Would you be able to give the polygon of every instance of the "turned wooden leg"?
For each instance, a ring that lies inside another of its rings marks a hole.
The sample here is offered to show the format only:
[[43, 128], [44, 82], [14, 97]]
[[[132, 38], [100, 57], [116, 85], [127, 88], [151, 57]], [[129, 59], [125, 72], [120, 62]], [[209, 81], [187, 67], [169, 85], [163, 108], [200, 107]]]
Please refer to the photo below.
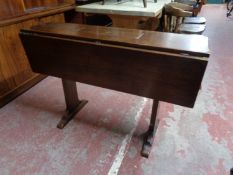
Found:
[[145, 9], [147, 6], [147, 4], [146, 0], [143, 0], [143, 3]]
[[143, 140], [143, 145], [141, 153], [142, 156], [148, 158], [151, 150], [152, 149], [153, 139], [154, 141], [154, 136], [158, 126], [159, 122], [159, 121], [160, 120], [156, 119], [158, 106], [159, 102], [158, 100], [153, 100], [152, 112], [150, 122], [149, 128], [147, 132], [145, 134]]
[[81, 110], [87, 102], [86, 100], [79, 100], [77, 91], [76, 82], [68, 80], [62, 79], [63, 88], [65, 97], [66, 107], [66, 112], [65, 114], [60, 121], [57, 126], [59, 129], [63, 129], [68, 122], [75, 116], [75, 114]]

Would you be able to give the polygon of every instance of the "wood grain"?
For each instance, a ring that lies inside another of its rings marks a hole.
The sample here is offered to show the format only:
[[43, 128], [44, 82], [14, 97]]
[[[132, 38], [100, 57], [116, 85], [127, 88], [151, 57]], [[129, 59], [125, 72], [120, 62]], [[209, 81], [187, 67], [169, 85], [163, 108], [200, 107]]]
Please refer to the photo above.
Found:
[[[180, 54], [180, 50], [176, 49], [171, 52], [164, 40], [157, 41], [154, 45], [149, 44], [149, 49], [145, 48], [144, 40], [140, 40], [136, 42], [131, 43], [128, 37], [129, 31], [125, 29], [121, 29], [121, 35], [125, 37], [118, 38], [117, 42], [108, 43], [104, 43], [97, 41], [90, 41], [88, 36], [84, 40], [84, 35], [80, 34], [79, 24], [76, 28], [68, 27], [64, 31], [64, 25], [59, 29], [60, 24], [56, 25], [46, 25], [35, 28], [32, 30], [22, 30], [20, 35], [31, 65], [33, 71], [66, 79], [80, 82], [111, 89], [168, 102], [190, 107], [193, 107], [205, 70], [207, 63], [207, 59], [202, 57], [208, 54], [208, 50], [204, 53], [202, 49], [195, 51], [189, 51], [189, 56]], [[108, 35], [119, 35], [114, 32], [118, 29], [112, 29], [93, 27], [93, 34], [88, 25], [87, 27], [91, 36], [95, 35], [102, 39], [100, 35], [109, 31]], [[192, 38], [185, 38], [178, 40], [182, 43], [189, 44], [188, 48], [192, 48]], [[152, 38], [159, 34], [155, 32], [150, 34]], [[183, 53], [185, 49], [177, 42]], [[163, 51], [156, 47], [158, 42]], [[170, 40], [170, 35], [167, 35], [166, 41]], [[177, 34], [172, 37], [181, 37]], [[53, 32], [56, 34], [56, 37], [52, 36]], [[85, 26], [81, 26], [83, 31]], [[199, 54], [201, 57], [195, 57]], [[209, 45], [206, 40], [205, 44]], [[140, 31], [134, 30], [136, 33]]]
[[21, 15], [23, 14], [24, 8], [21, 0], [1, 0], [0, 3], [0, 20], [5, 19], [7, 18], [16, 16], [16, 14]]
[[[137, 48], [137, 47], [142, 48], [168, 52], [173, 53], [187, 54], [199, 56], [209, 56], [208, 43], [208, 38], [204, 36], [190, 35], [179, 34], [159, 32], [139, 30], [137, 29], [126, 29], [113, 27], [91, 26], [79, 24], [73, 24], [68, 23], [64, 24], [53, 24], [41, 26], [36, 26], [28, 30], [31, 30], [36, 33], [45, 34], [51, 36], [56, 36], [61, 38], [80, 39], [84, 39], [88, 41], [100, 42], [109, 44], [116, 43], [123, 46], [129, 46]], [[24, 30], [27, 31], [27, 29]], [[121, 39], [124, 38], [124, 40]]]
[[[40, 24], [51, 23], [51, 22], [55, 23], [60, 22], [58, 23], [64, 22], [64, 15], [62, 12], [57, 14], [48, 16], [48, 13], [44, 16], [40, 14], [39, 16], [34, 16], [34, 18], [29, 20], [17, 21], [18, 17], [14, 18], [11, 16], [12, 23], [1, 23], [2, 22], [0, 19], [0, 80], [0, 107], [8, 102], [32, 86], [45, 77], [46, 76], [41, 76], [32, 72], [32, 71], [23, 47], [19, 38], [19, 32], [21, 28], [25, 28]], [[9, 2], [5, 4], [10, 6], [13, 1], [9, 1]], [[0, 4], [4, 4], [5, 1], [1, 1]], [[14, 5], [10, 7], [14, 10]]]
[[1, 0], [0, 3], [0, 26], [8, 25], [25, 21], [26, 20], [32, 19], [36, 17], [42, 17], [46, 15], [53, 15], [58, 13], [62, 13], [68, 10], [71, 10], [75, 8], [75, 1], [73, 0]]

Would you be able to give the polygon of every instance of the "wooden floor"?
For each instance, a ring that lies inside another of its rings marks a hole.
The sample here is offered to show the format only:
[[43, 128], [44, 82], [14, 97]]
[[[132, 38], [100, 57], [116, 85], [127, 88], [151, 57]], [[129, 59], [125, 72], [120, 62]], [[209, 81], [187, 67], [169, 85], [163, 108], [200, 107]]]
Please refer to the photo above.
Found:
[[80, 97], [90, 100], [88, 104], [64, 130], [57, 129], [56, 125], [65, 109], [64, 99], [60, 79], [49, 77], [4, 107], [0, 109], [0, 175], [7, 175], [117, 175], [227, 175], [233, 166], [233, 56], [233, 49], [232, 45], [233, 39], [233, 18], [226, 18], [226, 9], [224, 5], [204, 5], [201, 14], [207, 18], [207, 27], [204, 35], [209, 36], [211, 55], [200, 93], [193, 109], [186, 108], [166, 103], [161, 103], [158, 116], [161, 120], [154, 143], [154, 147], [149, 159], [141, 158], [140, 153], [141, 146], [140, 135], [147, 130], [150, 114], [151, 100], [118, 92], [77, 83]]

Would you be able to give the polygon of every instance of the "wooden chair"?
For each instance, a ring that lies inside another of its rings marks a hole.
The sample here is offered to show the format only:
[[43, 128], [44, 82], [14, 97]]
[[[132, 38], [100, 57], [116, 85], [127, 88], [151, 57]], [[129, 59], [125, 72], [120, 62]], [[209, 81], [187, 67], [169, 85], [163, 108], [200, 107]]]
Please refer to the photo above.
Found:
[[174, 2], [176, 2], [192, 6], [193, 8], [193, 15], [196, 16], [197, 16], [197, 15], [200, 11], [202, 7], [204, 1], [202, 0], [174, 0]]
[[185, 11], [189, 11], [193, 13], [191, 17], [184, 17], [183, 19], [183, 23], [190, 24], [204, 24], [206, 23], [206, 19], [203, 17], [199, 17], [198, 15], [198, 17], [194, 15], [194, 10], [196, 9], [192, 8], [194, 7], [190, 5], [177, 2], [172, 2], [168, 4], [176, 8], [179, 8]]
[[169, 5], [176, 8], [183, 9], [181, 10], [192, 12], [193, 10], [193, 9], [192, 5], [182, 3], [176, 2], [171, 2], [167, 5]]
[[164, 31], [167, 32], [181, 33], [194, 34], [201, 34], [204, 32], [205, 28], [205, 24], [184, 24], [183, 21], [185, 17], [190, 17], [192, 16], [192, 12], [191, 11], [187, 11], [180, 8], [177, 7], [182, 5], [178, 4], [170, 3], [168, 4], [166, 4], [164, 10]]

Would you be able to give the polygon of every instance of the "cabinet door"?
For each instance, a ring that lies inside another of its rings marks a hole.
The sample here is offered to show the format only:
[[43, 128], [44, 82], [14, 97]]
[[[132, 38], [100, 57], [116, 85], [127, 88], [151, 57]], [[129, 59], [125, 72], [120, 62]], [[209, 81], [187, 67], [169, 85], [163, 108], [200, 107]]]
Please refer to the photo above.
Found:
[[6, 69], [8, 72], [7, 77], [5, 77], [8, 82], [8, 78], [13, 78], [16, 86], [22, 83], [32, 75], [26, 56], [19, 37], [18, 36], [19, 31], [22, 27], [23, 25], [19, 23], [20, 24], [15, 24], [4, 27], [2, 27], [2, 31], [1, 35], [2, 35], [1, 43], [3, 50], [3, 58], [2, 58], [5, 65], [4, 64], [3, 70], [5, 76]]
[[[7, 28], [3, 27], [1, 27], [0, 30], [0, 69], [0, 79], [2, 88], [0, 96], [1, 95], [3, 95], [2, 93], [4, 93], [6, 89], [11, 90], [9, 89], [13, 89], [16, 85], [14, 78], [14, 77], [17, 73], [16, 69], [17, 64], [16, 64], [14, 59], [11, 58], [12, 52], [11, 47], [6, 40], [8, 38], [6, 33], [8, 33], [7, 30]], [[10, 38], [11, 40], [14, 38]]]
[[29, 9], [37, 7], [42, 7], [56, 5], [58, 4], [58, 0], [23, 0], [25, 8], [25, 9]]
[[21, 0], [0, 0], [0, 20], [2, 19], [6, 19], [10, 17], [15, 16], [22, 14], [23, 14], [24, 10], [24, 6]]
[[37, 24], [53, 23], [60, 23], [65, 21], [64, 18], [64, 14], [59, 14], [55, 15], [46, 17], [43, 17], [38, 19], [38, 23]]
[[2, 94], [6, 93], [9, 89], [9, 88], [5, 82], [4, 84], [4, 79], [2, 78], [3, 76], [1, 70], [0, 72], [0, 94]]
[[38, 74], [32, 72], [30, 66], [19, 37], [19, 33], [20, 29], [24, 28], [28, 28], [32, 26], [42, 24], [44, 23], [59, 22], [59, 23], [64, 22], [64, 14], [56, 14], [56, 15], [39, 18], [37, 18], [19, 23], [6, 26], [0, 27], [0, 80], [0, 100], [13, 91], [19, 87], [24, 86], [28, 82], [37, 76]]

